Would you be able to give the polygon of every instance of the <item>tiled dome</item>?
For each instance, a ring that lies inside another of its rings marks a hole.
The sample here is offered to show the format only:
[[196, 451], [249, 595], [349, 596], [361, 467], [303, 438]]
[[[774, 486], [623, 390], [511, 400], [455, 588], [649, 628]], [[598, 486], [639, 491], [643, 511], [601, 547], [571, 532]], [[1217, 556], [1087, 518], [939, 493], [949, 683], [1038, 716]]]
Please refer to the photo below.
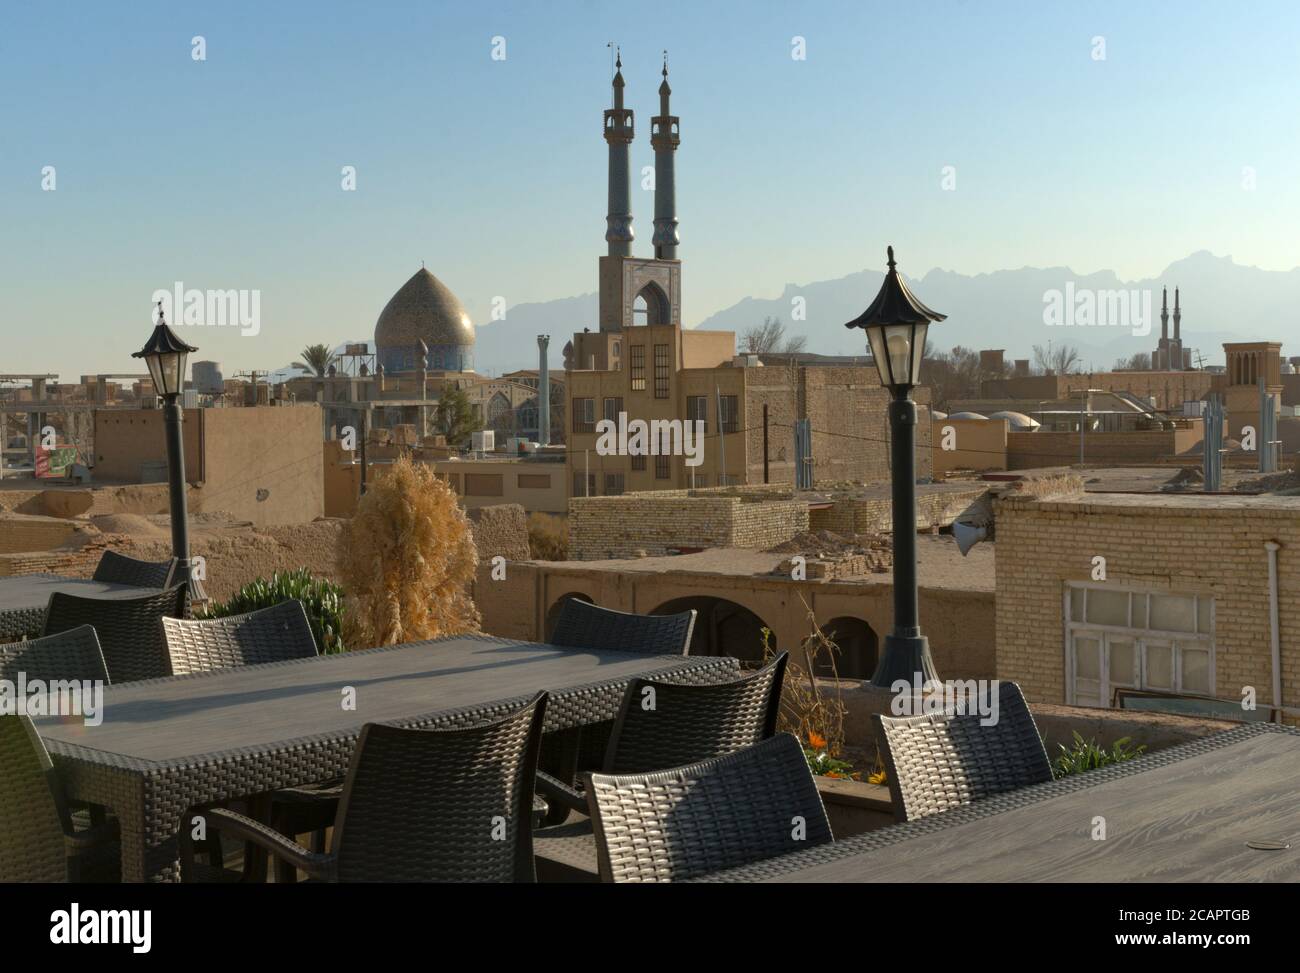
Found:
[[375, 342], [380, 362], [387, 372], [413, 370], [419, 367], [420, 341], [428, 347], [428, 368], [455, 370], [472, 368], [475, 337], [472, 322], [455, 294], [426, 269], [420, 268], [393, 296], [380, 314], [375, 331]]

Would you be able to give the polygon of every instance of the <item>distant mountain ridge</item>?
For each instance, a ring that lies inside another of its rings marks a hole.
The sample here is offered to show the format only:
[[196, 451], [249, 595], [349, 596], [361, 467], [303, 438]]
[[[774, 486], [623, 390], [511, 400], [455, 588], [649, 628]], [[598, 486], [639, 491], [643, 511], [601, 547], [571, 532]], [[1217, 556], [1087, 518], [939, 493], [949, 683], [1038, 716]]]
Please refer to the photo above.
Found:
[[[1068, 343], [1078, 348], [1086, 368], [1109, 369], [1118, 358], [1153, 349], [1159, 336], [1160, 288], [1167, 285], [1172, 315], [1174, 286], [1181, 288], [1183, 340], [1209, 363], [1221, 362], [1223, 341], [1262, 340], [1283, 341], [1283, 355], [1300, 354], [1300, 269], [1270, 271], [1243, 265], [1203, 250], [1174, 262], [1155, 278], [1123, 281], [1110, 269], [1082, 275], [1064, 267], [1004, 270], [972, 276], [937, 268], [908, 283], [927, 305], [949, 316], [930, 330], [935, 347], [1003, 348], [1008, 359], [1031, 357], [1033, 345]], [[748, 296], [700, 321], [697, 327], [742, 332], [771, 316], [781, 319], [790, 334], [807, 336], [807, 350], [830, 355], [863, 355], [865, 336], [842, 326], [868, 306], [884, 278], [881, 270], [863, 270], [837, 279], [787, 285], [780, 296], [770, 299]], [[537, 366], [536, 335], [551, 334], [549, 357], [552, 368], [562, 368], [562, 350], [574, 332], [597, 327], [597, 295], [592, 293], [508, 308], [506, 319], [477, 326], [476, 367], [492, 373]], [[1044, 296], [1069, 284], [1077, 291], [1151, 291], [1152, 317], [1149, 334], [1135, 337], [1128, 328], [1067, 326], [1051, 327], [1044, 323]], [[802, 298], [806, 320], [793, 320], [795, 298]]]

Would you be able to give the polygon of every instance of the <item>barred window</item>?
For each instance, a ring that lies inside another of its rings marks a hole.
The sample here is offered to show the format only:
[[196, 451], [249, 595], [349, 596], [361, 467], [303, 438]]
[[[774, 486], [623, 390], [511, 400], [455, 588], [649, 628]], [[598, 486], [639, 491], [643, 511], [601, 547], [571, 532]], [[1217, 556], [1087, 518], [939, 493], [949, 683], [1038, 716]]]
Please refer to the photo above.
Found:
[[722, 433], [734, 433], [739, 431], [739, 419], [738, 396], [734, 395], [724, 395], [720, 397], [719, 416], [719, 425]]
[[580, 472], [576, 472], [573, 477], [573, 497], [588, 497], [596, 495], [596, 483], [597, 477], [595, 473], [585, 475]]
[[635, 471], [645, 471], [647, 468], [647, 462], [645, 454], [633, 454], [630, 456], [631, 464], [631, 469]]
[[699, 421], [704, 423], [703, 429], [706, 434], [708, 432], [707, 421], [707, 408], [708, 396], [700, 395], [702, 396], [689, 396], [687, 399], [687, 419], [692, 422]]
[[665, 399], [669, 397], [669, 376], [670, 372], [669, 357], [669, 344], [655, 344], [654, 349], [654, 373], [655, 387], [654, 394], [656, 399]]
[[622, 397], [605, 397], [603, 404], [603, 415], [604, 419], [617, 424], [619, 415], [623, 411], [623, 401]]
[[645, 364], [645, 345], [634, 345], [629, 347], [630, 358], [629, 363], [631, 386], [632, 391], [644, 391], [646, 387]]
[[670, 460], [668, 456], [664, 455], [657, 455], [655, 458], [655, 479], [670, 479]]
[[604, 473], [604, 496], [616, 496], [624, 494], [624, 474], [620, 472], [616, 473]]
[[595, 426], [595, 399], [587, 397], [573, 399], [574, 412], [573, 417], [573, 432], [578, 433], [593, 433]]

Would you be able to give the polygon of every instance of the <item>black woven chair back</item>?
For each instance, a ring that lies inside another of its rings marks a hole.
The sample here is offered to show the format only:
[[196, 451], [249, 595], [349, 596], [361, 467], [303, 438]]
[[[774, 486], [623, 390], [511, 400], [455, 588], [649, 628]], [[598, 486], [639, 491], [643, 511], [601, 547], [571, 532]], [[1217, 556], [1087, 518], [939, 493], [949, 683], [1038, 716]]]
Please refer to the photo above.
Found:
[[775, 732], [788, 653], [782, 653], [763, 668], [738, 680], [710, 685], [685, 685], [638, 678], [629, 684], [608, 745], [602, 769], [606, 774], [639, 773], [679, 766], [732, 753], [771, 737]]
[[577, 648], [604, 649], [654, 655], [688, 653], [696, 615], [695, 609], [671, 615], [642, 615], [608, 609], [571, 597], [564, 604], [549, 642], [555, 645]]
[[410, 729], [367, 723], [360, 735], [338, 810], [333, 845], [340, 882], [534, 882], [531, 820], [534, 778], [547, 696], [541, 692], [527, 706], [505, 717], [461, 728]]
[[1017, 683], [999, 681], [997, 721], [988, 727], [980, 724], [984, 718], [977, 712], [960, 713], [955, 711], [912, 717], [873, 716], [879, 745], [884, 759], [896, 818], [903, 821], [924, 817], [1007, 791], [1054, 779], [1051, 766], [1035, 723]]
[[587, 790], [601, 879], [607, 882], [654, 882], [679, 881], [809, 848], [833, 840], [829, 821], [800, 743], [792, 735], [783, 733], [758, 744], [725, 756], [673, 769], [634, 775], [589, 774]]
[[114, 683], [162, 677], [172, 675], [161, 622], [163, 616], [182, 617], [187, 611], [187, 585], [181, 584], [164, 591], [123, 598], [85, 597], [54, 591], [48, 602], [44, 635], [51, 635], [85, 625], [93, 626], [98, 637], [109, 676]]
[[139, 560], [107, 549], [102, 555], [93, 575], [93, 580], [141, 587], [158, 588], [168, 588], [174, 579], [178, 562], [174, 557], [162, 562], [151, 562]]
[[217, 618], [198, 620], [164, 617], [162, 623], [172, 674], [181, 675], [217, 669], [314, 657], [319, 653], [303, 604], [296, 599], [251, 612]]
[[56, 681], [97, 681], [108, 684], [109, 679], [99, 642], [94, 629], [87, 624], [57, 634], [21, 642], [0, 644], [0, 680], [16, 683], [20, 672], [25, 674], [27, 682], [38, 679], [48, 683]]
[[61, 792], [55, 788], [51, 761], [29, 717], [11, 714], [0, 716], [0, 871], [0, 882], [64, 882], [68, 880], [67, 854], [64, 836], [68, 813], [58, 796]]

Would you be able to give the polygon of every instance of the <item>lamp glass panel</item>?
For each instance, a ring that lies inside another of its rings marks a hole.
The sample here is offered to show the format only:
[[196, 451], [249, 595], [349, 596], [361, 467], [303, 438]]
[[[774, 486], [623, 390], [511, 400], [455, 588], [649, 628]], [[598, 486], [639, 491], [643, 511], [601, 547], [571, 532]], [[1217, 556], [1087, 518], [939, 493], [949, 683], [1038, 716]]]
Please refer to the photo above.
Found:
[[144, 357], [149, 371], [154, 388], [155, 393], [161, 395], [163, 386], [160, 368], [159, 356], [151, 354]]
[[910, 384], [912, 343], [912, 326], [907, 324], [885, 326], [885, 342], [892, 380], [890, 384], [895, 386]]
[[924, 354], [928, 330], [928, 322], [913, 325], [913, 342], [911, 376], [911, 385], [920, 385], [920, 372]]
[[888, 361], [885, 349], [883, 329], [879, 327], [869, 327], [867, 331], [869, 344], [882, 386], [888, 387], [892, 384], [890, 378]]
[[178, 394], [181, 390], [181, 377], [186, 355], [178, 353], [167, 353], [160, 356], [160, 366], [163, 382], [163, 387], [160, 391], [164, 394], [169, 395]]

